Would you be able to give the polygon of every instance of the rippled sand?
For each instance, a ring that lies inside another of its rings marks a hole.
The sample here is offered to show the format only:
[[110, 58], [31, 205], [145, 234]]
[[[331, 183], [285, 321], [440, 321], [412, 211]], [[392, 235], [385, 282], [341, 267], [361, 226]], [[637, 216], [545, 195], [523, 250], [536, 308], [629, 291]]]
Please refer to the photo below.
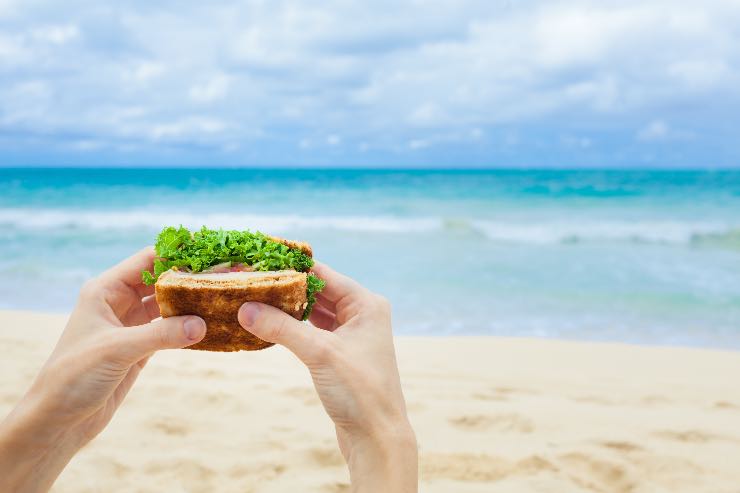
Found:
[[[420, 444], [422, 492], [687, 492], [738, 493], [740, 486], [740, 352], [728, 352], [499, 338], [399, 338], [398, 350], [405, 390]], [[307, 373], [288, 351], [275, 348], [256, 353], [216, 354], [188, 351], [168, 351], [153, 358], [109, 428], [73, 460], [52, 491], [61, 492], [349, 492], [347, 471], [336, 447], [333, 428], [313, 391]], [[54, 343], [66, 317], [0, 311], [0, 412], [4, 415], [22, 394]]]

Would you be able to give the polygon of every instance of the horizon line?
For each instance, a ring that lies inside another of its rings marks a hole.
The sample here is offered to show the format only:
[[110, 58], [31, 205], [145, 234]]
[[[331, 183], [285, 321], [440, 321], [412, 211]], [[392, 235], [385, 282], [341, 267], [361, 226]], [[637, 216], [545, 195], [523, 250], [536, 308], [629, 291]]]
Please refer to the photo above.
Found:
[[17, 165], [7, 166], [0, 164], [0, 170], [48, 170], [52, 169], [63, 170], [188, 170], [211, 171], [240, 170], [303, 171], [319, 170], [324, 171], [637, 171], [694, 172], [698, 171], [707, 172], [740, 171], [740, 166], [699, 166], [695, 167], [685, 166], [603, 166], [581, 166], [577, 167], [561, 166], [466, 166], [428, 165], [424, 166], [410, 165], [389, 166], [385, 165], [378, 166], [368, 165], [359, 166], [299, 165], [226, 165], [201, 166], [188, 164], [170, 165], [118, 165], [114, 164], [92, 165], [71, 165], [37, 164], [22, 166]]

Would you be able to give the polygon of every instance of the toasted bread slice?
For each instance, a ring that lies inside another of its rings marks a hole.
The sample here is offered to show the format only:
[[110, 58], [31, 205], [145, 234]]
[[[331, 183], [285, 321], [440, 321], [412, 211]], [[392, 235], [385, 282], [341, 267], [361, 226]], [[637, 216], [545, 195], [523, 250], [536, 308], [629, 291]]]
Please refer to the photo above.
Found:
[[204, 319], [207, 325], [207, 332], [204, 340], [188, 348], [202, 350], [221, 351], [258, 350], [274, 345], [254, 336], [239, 325], [237, 316], [240, 306], [247, 301], [257, 301], [274, 306], [300, 320], [307, 305], [307, 274], [291, 270], [262, 272], [190, 273], [170, 270], [162, 274], [155, 285], [156, 299], [163, 317], [182, 315], [197, 315]]

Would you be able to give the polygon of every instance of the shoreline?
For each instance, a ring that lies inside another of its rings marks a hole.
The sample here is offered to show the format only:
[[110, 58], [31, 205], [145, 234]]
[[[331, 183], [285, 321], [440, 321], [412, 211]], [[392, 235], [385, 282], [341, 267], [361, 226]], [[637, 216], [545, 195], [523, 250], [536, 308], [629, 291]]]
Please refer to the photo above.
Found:
[[[735, 377], [740, 374], [740, 354], [736, 351], [537, 339], [469, 336], [397, 337], [398, 359], [409, 411], [420, 445], [422, 492], [552, 491], [557, 492], [651, 492], [655, 491], [736, 492], [740, 479], [740, 390]], [[288, 351], [278, 347], [258, 352], [225, 354], [169, 350], [154, 356], [109, 427], [71, 462], [52, 492], [133, 491], [282, 491], [348, 492], [346, 469], [335, 445], [334, 431], [313, 390], [306, 370]], [[55, 343], [67, 315], [0, 310], [0, 414], [5, 415], [24, 392]]]
[[[396, 339], [416, 339], [420, 340], [431, 339], [460, 339], [464, 340], [479, 339], [484, 341], [497, 340], [515, 343], [519, 341], [524, 342], [530, 341], [534, 344], [542, 342], [561, 343], [577, 345], [587, 345], [632, 348], [640, 348], [672, 350], [687, 350], [706, 351], [723, 353], [740, 354], [740, 347], [701, 346], [695, 345], [680, 344], [620, 341], [620, 340], [570, 338], [551, 336], [509, 335], [453, 334], [410, 334], [402, 333], [394, 335]], [[31, 316], [43, 316], [60, 317], [64, 324], [71, 311], [38, 311], [23, 309], [0, 308], [0, 316], [8, 315]]]

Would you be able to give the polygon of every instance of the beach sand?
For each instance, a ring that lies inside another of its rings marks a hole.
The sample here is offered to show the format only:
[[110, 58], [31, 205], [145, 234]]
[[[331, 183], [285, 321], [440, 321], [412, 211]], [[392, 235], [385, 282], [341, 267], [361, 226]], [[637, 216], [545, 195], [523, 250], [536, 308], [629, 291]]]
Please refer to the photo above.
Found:
[[[399, 338], [397, 349], [410, 416], [418, 436], [421, 461], [421, 492], [740, 492], [740, 352], [734, 352], [502, 338]], [[274, 348], [255, 353], [219, 354], [179, 350], [160, 353], [152, 359], [109, 427], [74, 459], [55, 485], [54, 492], [349, 492], [348, 474], [335, 444], [333, 428], [314, 393], [307, 372], [286, 349]], [[0, 413], [4, 416], [26, 389], [55, 342], [65, 322], [65, 316], [0, 311]]]

